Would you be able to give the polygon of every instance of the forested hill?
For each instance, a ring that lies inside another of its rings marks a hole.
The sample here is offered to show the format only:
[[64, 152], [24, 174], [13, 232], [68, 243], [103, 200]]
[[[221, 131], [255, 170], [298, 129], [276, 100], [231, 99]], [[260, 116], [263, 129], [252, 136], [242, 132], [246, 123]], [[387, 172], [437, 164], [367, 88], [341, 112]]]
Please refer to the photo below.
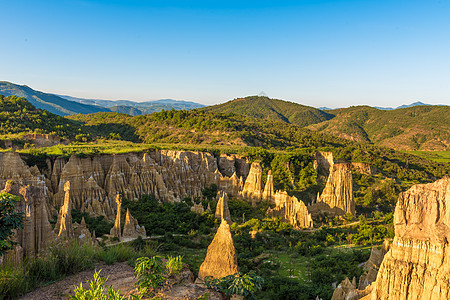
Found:
[[7, 96], [12, 95], [25, 98], [38, 109], [44, 109], [52, 113], [63, 116], [80, 113], [86, 114], [100, 112], [110, 111], [109, 109], [97, 106], [78, 103], [76, 102], [67, 100], [55, 95], [41, 92], [24, 85], [19, 85], [4, 81], [0, 81], [0, 94]]
[[13, 96], [6, 96], [0, 95], [0, 137], [15, 135], [21, 133], [41, 133], [48, 134], [52, 133], [62, 138], [73, 138], [82, 131], [82, 123], [70, 120], [60, 116], [51, 113], [45, 110], [36, 109], [33, 105], [24, 98]]
[[316, 131], [325, 133], [360, 142], [372, 143], [376, 145], [383, 146], [399, 150], [450, 150], [450, 106], [428, 106], [417, 106], [392, 110], [381, 110], [367, 106], [358, 106], [334, 110], [330, 110], [329, 113], [335, 115], [333, 119], [308, 126], [308, 128]]
[[222, 104], [205, 107], [201, 110], [222, 113], [232, 113], [244, 115], [262, 119], [267, 119], [283, 121], [287, 123], [294, 124], [301, 126], [305, 126], [322, 122], [331, 119], [333, 115], [315, 108], [295, 103], [282, 100], [272, 99], [267, 97], [253, 96], [243, 98], [235, 99]]
[[233, 113], [263, 119], [276, 120], [296, 125], [349, 140], [377, 145], [392, 148], [398, 150], [450, 150], [450, 106], [442, 106], [423, 105], [387, 110], [382, 110], [367, 106], [357, 106], [333, 110], [323, 111], [315, 108], [281, 100], [271, 99], [267, 97], [250, 96], [229, 101], [222, 104], [206, 107], [200, 110], [223, 113]]

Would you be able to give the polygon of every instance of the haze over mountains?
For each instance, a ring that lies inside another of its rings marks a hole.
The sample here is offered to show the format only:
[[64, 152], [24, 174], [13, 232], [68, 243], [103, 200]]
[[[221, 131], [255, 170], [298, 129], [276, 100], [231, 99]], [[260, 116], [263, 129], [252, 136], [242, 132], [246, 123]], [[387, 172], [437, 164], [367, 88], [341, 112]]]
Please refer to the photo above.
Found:
[[58, 95], [37, 91], [25, 85], [19, 85], [5, 81], [0, 81], [0, 94], [7, 96], [13, 95], [25, 98], [37, 108], [41, 109], [45, 109], [55, 114], [63, 116], [81, 113], [86, 114], [100, 112], [116, 112], [128, 114], [135, 116], [136, 115], [146, 114], [163, 110], [178, 109], [186, 109], [186, 110], [203, 107], [204, 105], [198, 103], [186, 101], [182, 101], [170, 99], [164, 99], [153, 101], [140, 102], [125, 100], [116, 100], [118, 101], [95, 99], [87, 99], [79, 98], [63, 95]]

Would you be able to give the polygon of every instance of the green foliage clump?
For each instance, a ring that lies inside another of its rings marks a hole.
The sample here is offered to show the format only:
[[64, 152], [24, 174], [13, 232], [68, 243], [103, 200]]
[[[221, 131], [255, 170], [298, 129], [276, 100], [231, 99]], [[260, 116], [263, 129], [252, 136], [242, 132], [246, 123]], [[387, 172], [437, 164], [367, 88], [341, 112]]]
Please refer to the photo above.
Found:
[[153, 234], [178, 233], [183, 234], [188, 234], [191, 229], [200, 231], [201, 233], [208, 234], [214, 225], [214, 216], [210, 214], [199, 215], [191, 211], [189, 205], [185, 202], [179, 202], [171, 203], [167, 202], [159, 203], [157, 199], [152, 195], [143, 195], [136, 201], [130, 201], [124, 198], [122, 206], [125, 209], [129, 208], [135, 218], [138, 220], [139, 224], [145, 226], [147, 232], [151, 232]]
[[10, 239], [13, 235], [14, 231], [23, 228], [23, 222], [24, 214], [15, 211], [15, 204], [20, 201], [20, 197], [5, 193], [0, 193], [0, 256], [6, 253], [6, 251], [12, 248], [14, 244]]
[[31, 133], [54, 134], [62, 138], [71, 138], [82, 131], [82, 124], [53, 114], [45, 110], [38, 110], [24, 98], [13, 96], [6, 96], [0, 95], [0, 135], [8, 135], [22, 133]]
[[99, 271], [96, 270], [94, 274], [93, 279], [88, 281], [89, 285], [89, 289], [84, 289], [81, 282], [79, 286], [75, 287], [75, 294], [68, 299], [75, 300], [124, 300], [126, 297], [121, 296], [120, 292], [114, 290], [111, 286], [107, 286], [105, 291], [105, 283], [108, 279], [101, 278], [100, 275], [101, 270]]
[[180, 273], [183, 267], [182, 258], [180, 255], [175, 257], [169, 256], [167, 257], [167, 261], [165, 265], [167, 273], [169, 276]]
[[83, 217], [84, 217], [86, 224], [87, 228], [92, 232], [94, 232], [95, 230], [96, 236], [101, 236], [105, 234], [109, 234], [110, 230], [113, 226], [114, 225], [113, 223], [106, 220], [104, 216], [100, 216], [94, 217], [90, 216], [87, 212], [82, 212], [78, 210], [72, 208], [71, 213], [73, 222], [75, 222], [80, 223]]
[[213, 288], [221, 292], [227, 296], [227, 297], [231, 297], [233, 295], [239, 295], [244, 297], [244, 299], [255, 299], [255, 293], [262, 289], [262, 285], [264, 282], [264, 278], [258, 275], [253, 271], [251, 271], [247, 274], [243, 274], [239, 272], [219, 279], [215, 279], [210, 276], [205, 277], [204, 281], [209, 288]]

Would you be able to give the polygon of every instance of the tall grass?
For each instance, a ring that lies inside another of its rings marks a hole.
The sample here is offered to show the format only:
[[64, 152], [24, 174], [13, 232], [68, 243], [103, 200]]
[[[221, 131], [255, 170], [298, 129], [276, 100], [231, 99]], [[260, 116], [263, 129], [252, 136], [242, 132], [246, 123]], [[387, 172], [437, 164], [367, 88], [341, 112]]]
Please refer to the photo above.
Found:
[[58, 243], [51, 246], [34, 258], [27, 259], [19, 265], [6, 261], [0, 264], [0, 300], [7, 299], [14, 299], [34, 289], [39, 286], [56, 281], [68, 275], [74, 274], [84, 270], [94, 268], [97, 262], [103, 261], [107, 264], [112, 264], [127, 261], [130, 265], [134, 267], [136, 259], [143, 256], [153, 256], [156, 252], [155, 245], [151, 243], [146, 242], [138, 247], [132, 243], [124, 244], [124, 243], [105, 248], [95, 247], [89, 244], [80, 244], [75, 241], [70, 242]]
[[68, 275], [93, 267], [95, 261], [96, 253], [103, 250], [94, 247], [88, 244], [79, 244], [75, 242], [58, 243], [51, 246], [44, 252], [33, 258], [26, 259], [23, 263], [19, 265], [8, 262], [4, 262], [0, 267], [0, 299], [4, 299], [15, 298], [33, 289], [42, 284], [58, 280]]

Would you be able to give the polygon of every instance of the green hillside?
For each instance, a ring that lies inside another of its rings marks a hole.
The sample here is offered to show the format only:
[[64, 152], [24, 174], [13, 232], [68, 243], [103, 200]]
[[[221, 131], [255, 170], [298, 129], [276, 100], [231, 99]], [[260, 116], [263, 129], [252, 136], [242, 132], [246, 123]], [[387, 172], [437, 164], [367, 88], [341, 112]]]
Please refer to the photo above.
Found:
[[357, 106], [335, 110], [331, 110], [330, 113], [335, 115], [335, 118], [316, 124], [311, 125], [307, 128], [317, 131], [360, 142], [372, 143], [376, 145], [387, 147], [399, 150], [437, 150], [446, 151], [450, 150], [450, 106], [417, 106], [392, 110], [381, 110], [366, 106]]
[[267, 119], [283, 121], [287, 123], [294, 124], [301, 126], [305, 126], [325, 121], [331, 119], [333, 115], [315, 108], [283, 100], [271, 99], [267, 97], [253, 96], [232, 100], [222, 104], [202, 108], [202, 110], [220, 113], [232, 113], [255, 117], [261, 119]]
[[4, 81], [0, 81], [0, 94], [7, 96], [12, 95], [25, 98], [33, 105], [37, 108], [47, 110], [52, 113], [63, 116], [80, 113], [86, 114], [100, 112], [110, 111], [109, 109], [97, 106], [83, 104], [67, 100], [55, 95], [41, 92], [24, 85], [19, 85]]
[[48, 134], [52, 133], [64, 138], [72, 138], [77, 134], [82, 132], [82, 124], [51, 113], [45, 110], [37, 109], [29, 102], [26, 99], [14, 96], [6, 96], [0, 95], [0, 137], [14, 135], [20, 133], [32, 133], [32, 132]]

